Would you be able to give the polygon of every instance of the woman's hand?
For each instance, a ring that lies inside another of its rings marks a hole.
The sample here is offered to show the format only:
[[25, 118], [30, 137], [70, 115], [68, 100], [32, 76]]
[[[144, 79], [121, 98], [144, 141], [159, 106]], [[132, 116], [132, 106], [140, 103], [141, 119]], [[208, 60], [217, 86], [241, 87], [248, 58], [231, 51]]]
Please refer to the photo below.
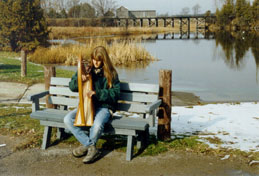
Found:
[[89, 74], [82, 74], [82, 81], [84, 82], [88, 80], [89, 76]]
[[90, 98], [97, 93], [94, 92], [96, 91], [88, 91], [86, 95], [87, 95], [88, 98]]

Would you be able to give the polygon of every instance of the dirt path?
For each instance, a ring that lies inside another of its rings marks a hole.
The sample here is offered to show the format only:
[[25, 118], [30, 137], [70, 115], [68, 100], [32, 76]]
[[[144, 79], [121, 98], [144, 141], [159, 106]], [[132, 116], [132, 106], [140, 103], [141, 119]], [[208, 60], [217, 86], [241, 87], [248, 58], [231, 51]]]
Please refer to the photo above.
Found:
[[155, 175], [200, 176], [206, 176], [210, 175], [215, 176], [255, 176], [259, 175], [259, 165], [251, 166], [237, 159], [235, 161], [227, 160], [222, 161], [219, 157], [215, 157], [185, 152], [176, 152], [170, 151], [157, 156], [136, 157], [130, 162], [125, 161], [125, 153], [113, 151], [102, 151], [102, 157], [94, 163], [86, 165], [82, 163], [82, 158], [75, 158], [71, 156], [71, 152], [74, 147], [66, 144], [60, 144], [51, 147], [46, 150], [37, 149], [29, 149], [22, 151], [13, 152], [13, 148], [25, 139], [3, 136], [0, 135], [0, 144], [6, 144], [6, 147], [0, 147], [0, 175], [16, 175], [23, 176], [38, 175], [40, 176], [51, 175], [116, 175], [120, 176], [122, 175]]

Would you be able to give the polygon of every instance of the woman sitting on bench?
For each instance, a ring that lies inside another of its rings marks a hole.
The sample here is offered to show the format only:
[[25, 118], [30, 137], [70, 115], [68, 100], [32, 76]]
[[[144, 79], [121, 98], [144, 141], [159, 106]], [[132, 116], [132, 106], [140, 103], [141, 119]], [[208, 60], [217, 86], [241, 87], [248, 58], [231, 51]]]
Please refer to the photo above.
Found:
[[[74, 123], [77, 111], [77, 108], [67, 114], [64, 119], [64, 122], [66, 126], [73, 134], [76, 138], [82, 145], [77, 148], [73, 150], [72, 154], [76, 157], [86, 156], [83, 160], [84, 163], [89, 163], [93, 161], [98, 155], [98, 151], [96, 148], [96, 144], [102, 133], [104, 128], [104, 125], [108, 122], [116, 108], [116, 107], [120, 92], [120, 83], [117, 72], [114, 67], [105, 48], [101, 46], [95, 48], [91, 54], [91, 59], [90, 64], [86, 66], [85, 70], [92, 75], [93, 91], [88, 91], [86, 95], [93, 100], [94, 107], [95, 111], [94, 123], [89, 132], [89, 137], [81, 127], [74, 126]], [[78, 92], [78, 84], [77, 71], [70, 80], [69, 86], [70, 90], [74, 92]], [[82, 81], [86, 81], [88, 76], [85, 72], [82, 76]]]

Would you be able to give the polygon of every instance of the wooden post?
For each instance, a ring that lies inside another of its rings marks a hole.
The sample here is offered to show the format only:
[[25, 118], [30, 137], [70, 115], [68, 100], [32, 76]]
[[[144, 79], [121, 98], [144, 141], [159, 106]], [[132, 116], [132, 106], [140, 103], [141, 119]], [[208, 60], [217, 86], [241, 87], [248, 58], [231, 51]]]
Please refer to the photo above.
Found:
[[[55, 66], [49, 66], [45, 65], [44, 68], [44, 72], [45, 86], [45, 90], [49, 90], [50, 86], [50, 81], [51, 77], [56, 77], [56, 71]], [[46, 96], [46, 107], [49, 108], [53, 108], [53, 106], [48, 103], [48, 100], [49, 96]]]
[[21, 52], [21, 77], [23, 77], [27, 76], [27, 53], [26, 49], [22, 49]]
[[160, 70], [159, 75], [159, 98], [163, 99], [162, 100], [162, 103], [160, 107], [159, 106], [158, 119], [158, 126], [157, 135], [159, 140], [169, 140], [171, 137], [171, 97], [172, 77], [172, 70]]

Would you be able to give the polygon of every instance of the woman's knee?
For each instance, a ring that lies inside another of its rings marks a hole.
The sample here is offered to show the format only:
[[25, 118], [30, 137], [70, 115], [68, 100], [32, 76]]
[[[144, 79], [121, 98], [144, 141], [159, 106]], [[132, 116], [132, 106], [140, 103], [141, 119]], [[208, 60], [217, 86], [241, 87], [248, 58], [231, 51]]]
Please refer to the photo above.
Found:
[[64, 117], [64, 119], [63, 120], [66, 126], [67, 125], [68, 126], [73, 125], [76, 113], [75, 112], [77, 111], [74, 110], [70, 112]]

